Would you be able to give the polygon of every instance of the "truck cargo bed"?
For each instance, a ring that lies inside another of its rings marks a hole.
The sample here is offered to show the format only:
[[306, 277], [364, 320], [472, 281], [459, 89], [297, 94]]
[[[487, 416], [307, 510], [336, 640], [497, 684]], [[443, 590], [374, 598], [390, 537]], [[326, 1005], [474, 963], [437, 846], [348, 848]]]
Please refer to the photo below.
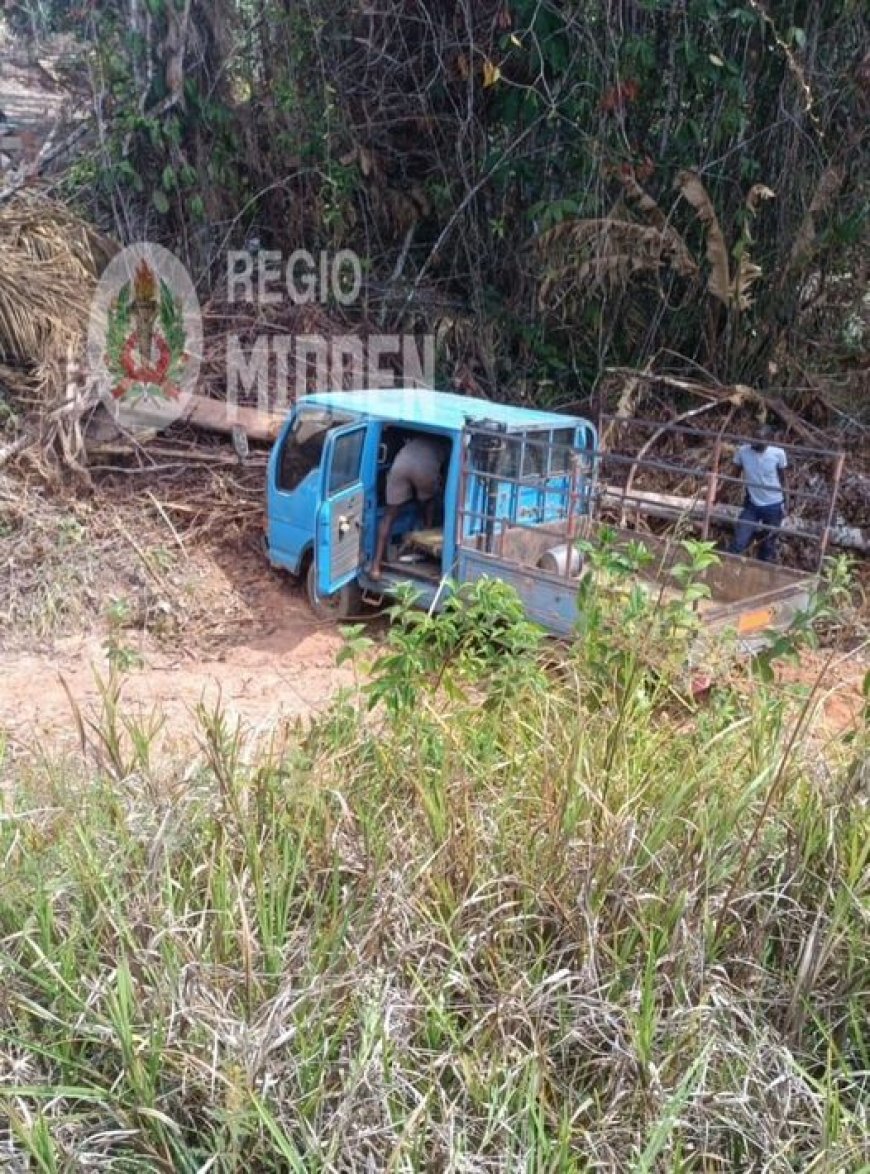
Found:
[[[566, 524], [526, 525], [503, 524], [489, 539], [480, 536], [460, 546], [460, 580], [490, 575], [512, 583], [523, 598], [529, 616], [560, 634], [569, 635], [576, 623], [579, 580], [586, 570], [573, 568], [565, 550], [573, 548], [579, 537], [594, 541], [601, 528], [599, 524], [584, 518], [579, 532], [569, 543]], [[817, 582], [817, 575], [722, 552], [719, 563], [697, 576], [709, 589], [710, 596], [694, 605], [707, 630], [733, 629], [749, 648], [762, 647], [775, 632], [786, 629], [809, 603]], [[637, 533], [632, 530], [607, 527], [614, 537], [614, 547], [643, 546], [650, 555], [650, 563], [633, 578], [648, 587], [651, 598], [666, 603], [681, 594], [670, 573], [673, 567], [686, 561], [687, 555], [678, 540]], [[565, 570], [559, 573], [541, 568], [541, 559], [549, 552], [555, 552]]]

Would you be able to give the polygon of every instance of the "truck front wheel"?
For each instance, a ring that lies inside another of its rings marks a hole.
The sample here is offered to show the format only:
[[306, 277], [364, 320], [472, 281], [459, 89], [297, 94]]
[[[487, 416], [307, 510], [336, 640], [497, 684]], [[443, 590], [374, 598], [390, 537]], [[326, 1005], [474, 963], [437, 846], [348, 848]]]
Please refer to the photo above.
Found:
[[324, 596], [319, 593], [317, 587], [316, 562], [312, 559], [308, 567], [306, 577], [306, 592], [311, 609], [320, 621], [338, 623], [346, 620], [358, 613], [361, 605], [361, 597], [359, 588], [355, 580], [332, 594]]

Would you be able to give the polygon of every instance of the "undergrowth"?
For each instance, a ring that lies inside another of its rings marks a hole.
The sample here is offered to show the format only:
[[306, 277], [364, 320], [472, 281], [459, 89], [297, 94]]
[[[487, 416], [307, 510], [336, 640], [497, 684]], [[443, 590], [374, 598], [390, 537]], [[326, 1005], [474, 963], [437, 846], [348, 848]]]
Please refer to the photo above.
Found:
[[171, 769], [151, 753], [160, 718], [126, 714], [114, 683], [106, 684], [102, 720], [79, 720], [83, 755], [6, 763], [6, 807], [0, 827], [0, 1152], [22, 1169], [73, 1170], [848, 1171], [868, 1168], [870, 820], [866, 730], [857, 729], [823, 760], [805, 735], [806, 716], [760, 679], [749, 694], [722, 685], [699, 707], [686, 692], [672, 652], [682, 617], [644, 626], [640, 600], [600, 609], [570, 650], [549, 647], [502, 585], [482, 583], [436, 618], [399, 603], [385, 646], [374, 647], [360, 628], [348, 631], [347, 654], [360, 666], [359, 683], [310, 726], [256, 748], [219, 710], [199, 712], [200, 752]]

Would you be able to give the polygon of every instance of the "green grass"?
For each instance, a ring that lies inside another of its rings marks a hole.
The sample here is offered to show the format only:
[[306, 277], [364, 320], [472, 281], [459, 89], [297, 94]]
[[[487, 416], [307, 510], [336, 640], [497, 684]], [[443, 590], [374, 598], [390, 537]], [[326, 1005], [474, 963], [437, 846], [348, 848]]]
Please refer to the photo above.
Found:
[[[366, 681], [310, 727], [256, 748], [219, 711], [199, 713], [200, 747], [186, 762], [166, 763], [154, 749], [160, 723], [136, 721], [108, 684], [103, 721], [81, 727], [85, 755], [7, 763], [0, 841], [0, 1152], [30, 1169], [202, 1170], [855, 1171], [868, 1168], [870, 1073], [870, 816], [864, 731], [820, 756], [797, 706], [758, 681], [750, 692], [723, 687], [700, 709], [682, 696], [677, 679], [651, 675], [630, 646], [589, 640], [557, 659], [501, 600], [490, 597], [469, 631], [457, 610], [438, 620], [403, 615]], [[354, 630], [349, 647], [365, 657], [368, 642]]]

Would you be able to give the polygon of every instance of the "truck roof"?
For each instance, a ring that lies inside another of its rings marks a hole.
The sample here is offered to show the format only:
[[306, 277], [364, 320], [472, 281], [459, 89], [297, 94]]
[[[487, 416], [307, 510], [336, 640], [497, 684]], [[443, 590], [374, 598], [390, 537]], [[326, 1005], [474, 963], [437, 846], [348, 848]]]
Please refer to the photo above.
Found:
[[541, 430], [589, 423], [581, 417], [499, 403], [478, 398], [420, 388], [391, 388], [354, 391], [319, 392], [306, 396], [304, 402], [338, 411], [352, 411], [397, 423], [459, 431], [469, 423], [486, 421], [504, 425], [510, 431]]

